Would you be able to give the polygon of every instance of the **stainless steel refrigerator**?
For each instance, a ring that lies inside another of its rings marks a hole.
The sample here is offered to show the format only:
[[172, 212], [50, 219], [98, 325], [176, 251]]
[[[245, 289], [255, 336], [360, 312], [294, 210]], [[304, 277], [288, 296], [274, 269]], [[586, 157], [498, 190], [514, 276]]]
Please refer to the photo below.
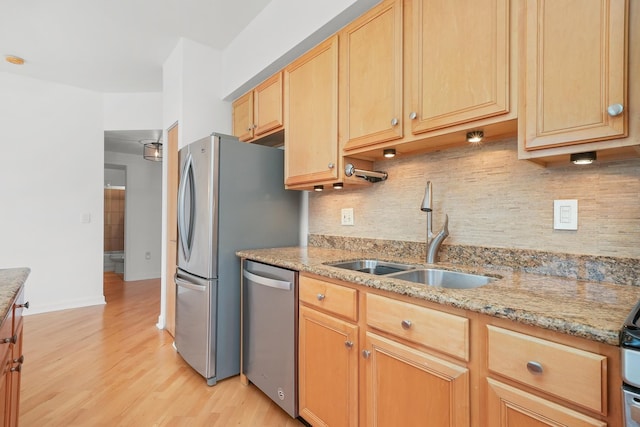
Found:
[[281, 149], [240, 142], [235, 137], [213, 133], [210, 137], [195, 141], [179, 151], [180, 177], [178, 195], [178, 267], [175, 279], [177, 287], [175, 344], [179, 355], [212, 385], [222, 379], [238, 374], [240, 370], [240, 290], [241, 265], [235, 252], [240, 249], [291, 246], [299, 245], [299, 224], [300, 192], [284, 190], [284, 153]]

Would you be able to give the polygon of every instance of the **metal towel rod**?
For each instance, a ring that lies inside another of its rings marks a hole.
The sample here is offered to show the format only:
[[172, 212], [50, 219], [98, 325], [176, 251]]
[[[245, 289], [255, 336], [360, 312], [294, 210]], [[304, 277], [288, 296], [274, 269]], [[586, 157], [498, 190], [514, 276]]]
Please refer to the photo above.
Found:
[[353, 164], [350, 163], [345, 166], [345, 175], [348, 177], [354, 175], [361, 178], [373, 183], [386, 180], [388, 177], [388, 173], [381, 171], [371, 171], [354, 168]]

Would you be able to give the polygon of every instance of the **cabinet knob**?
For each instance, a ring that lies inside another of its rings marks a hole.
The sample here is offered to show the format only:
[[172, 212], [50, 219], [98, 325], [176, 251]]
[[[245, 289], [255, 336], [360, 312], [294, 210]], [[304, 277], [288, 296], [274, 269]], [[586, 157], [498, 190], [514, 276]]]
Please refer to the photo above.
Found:
[[22, 364], [18, 364], [17, 366], [10, 368], [10, 371], [13, 372], [21, 372], [22, 366]]
[[329, 162], [328, 164], [328, 168], [331, 169], [332, 169], [336, 166], [335, 165], [333, 162]]
[[29, 309], [29, 301], [26, 302], [22, 304], [18, 304], [17, 303], [16, 308], [24, 308]]
[[349, 349], [353, 348], [354, 343], [353, 342], [348, 340], [349, 341], [345, 341], [345, 346], [348, 350]]
[[325, 295], [321, 293], [317, 294], [317, 300], [319, 301], [323, 301], [325, 299]]
[[415, 120], [417, 117], [417, 113], [415, 112], [411, 112], [409, 116], [409, 117], [411, 120]]
[[20, 364], [24, 363], [24, 355], [21, 355], [19, 358], [13, 359], [13, 363], [16, 363]]
[[612, 104], [607, 108], [607, 112], [609, 116], [614, 117], [619, 115], [623, 112], [624, 108], [622, 104]]
[[395, 127], [396, 126], [397, 126], [399, 122], [397, 118], [393, 118], [391, 121], [391, 125]]
[[402, 328], [406, 330], [410, 329], [412, 325], [412, 322], [409, 320], [402, 320], [401, 323]]
[[532, 361], [528, 361], [526, 367], [527, 365], [527, 369], [531, 374], [538, 375], [542, 375], [543, 373], [543, 366], [538, 362]]
[[363, 350], [362, 353], [363, 358], [368, 359], [370, 357], [371, 353], [369, 350]]
[[247, 131], [251, 131], [253, 128], [252, 124], [251, 126], [250, 124], [246, 129]]

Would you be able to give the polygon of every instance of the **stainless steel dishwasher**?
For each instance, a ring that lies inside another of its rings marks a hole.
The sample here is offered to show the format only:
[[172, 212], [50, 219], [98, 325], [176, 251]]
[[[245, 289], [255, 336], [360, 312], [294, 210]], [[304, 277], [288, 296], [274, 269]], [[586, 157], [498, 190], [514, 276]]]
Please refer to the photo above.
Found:
[[251, 382], [294, 418], [298, 417], [297, 392], [297, 329], [298, 308], [297, 284], [298, 272], [252, 261], [245, 260], [243, 267], [243, 372]]

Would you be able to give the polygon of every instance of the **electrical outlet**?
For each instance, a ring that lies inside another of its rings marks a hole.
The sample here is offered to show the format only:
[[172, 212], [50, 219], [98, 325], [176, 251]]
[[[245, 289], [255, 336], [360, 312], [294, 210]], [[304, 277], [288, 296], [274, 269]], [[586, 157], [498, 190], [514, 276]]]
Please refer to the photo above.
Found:
[[145, 251], [145, 258], [146, 260], [150, 260], [151, 258], [151, 254], [148, 250], [146, 253]]
[[354, 209], [352, 208], [345, 208], [341, 209], [341, 225], [354, 225]]

